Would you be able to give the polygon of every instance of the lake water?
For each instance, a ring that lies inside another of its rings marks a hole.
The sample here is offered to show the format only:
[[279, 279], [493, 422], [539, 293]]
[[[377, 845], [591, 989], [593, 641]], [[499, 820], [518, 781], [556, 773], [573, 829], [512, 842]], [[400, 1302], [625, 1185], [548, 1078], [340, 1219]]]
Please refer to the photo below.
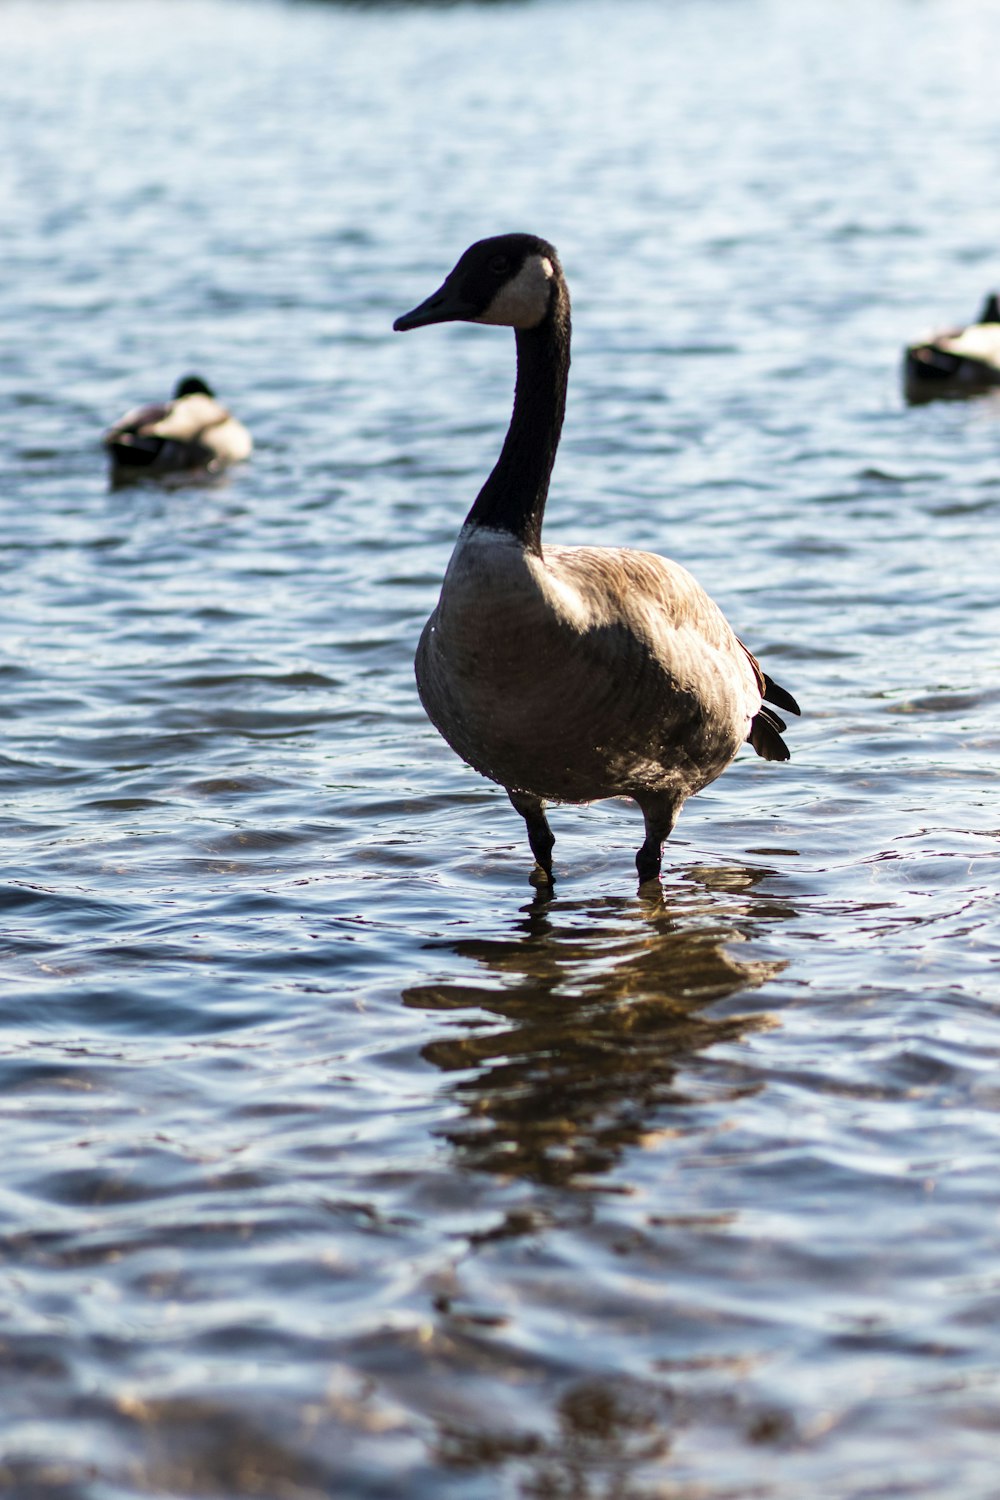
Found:
[[[898, 354], [926, 326], [968, 320], [997, 281], [1000, 9], [985, 0], [635, 0], [409, 8], [215, 0], [7, 0], [0, 11], [0, 491], [3, 507], [2, 931], [0, 935], [0, 1492], [17, 1500], [256, 1497], [272, 1500], [723, 1500], [997, 1495], [1000, 1416], [1000, 676], [1000, 402], [904, 407]], [[556, 898], [534, 900], [521, 820], [435, 736], [416, 699], [411, 658], [463, 515], [497, 453], [511, 405], [510, 334], [460, 326], [395, 337], [391, 320], [430, 292], [472, 239], [517, 227], [558, 245], [575, 301], [570, 409], [547, 519], [550, 539], [650, 546], [689, 565], [802, 709], [787, 767], [749, 754], [687, 807], [667, 851], [662, 903], [635, 894], [639, 814], [625, 803], [556, 810]], [[162, 396], [189, 369], [207, 376], [256, 435], [254, 461], [215, 485], [109, 492], [98, 435], [128, 405]]]

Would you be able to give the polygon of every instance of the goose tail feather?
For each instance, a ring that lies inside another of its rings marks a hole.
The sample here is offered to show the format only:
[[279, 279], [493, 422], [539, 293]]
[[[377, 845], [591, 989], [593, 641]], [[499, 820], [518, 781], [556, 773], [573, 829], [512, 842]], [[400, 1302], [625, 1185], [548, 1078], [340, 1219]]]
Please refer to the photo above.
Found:
[[[750, 731], [747, 739], [759, 757], [769, 761], [786, 761], [790, 759], [790, 753], [781, 733], [786, 727], [785, 722], [768, 707], [762, 707], [751, 721]], [[799, 712], [797, 708], [789, 711]]]
[[764, 686], [762, 696], [767, 703], [773, 704], [782, 709], [797, 716], [802, 712], [793, 696], [770, 678], [766, 673], [762, 673]]

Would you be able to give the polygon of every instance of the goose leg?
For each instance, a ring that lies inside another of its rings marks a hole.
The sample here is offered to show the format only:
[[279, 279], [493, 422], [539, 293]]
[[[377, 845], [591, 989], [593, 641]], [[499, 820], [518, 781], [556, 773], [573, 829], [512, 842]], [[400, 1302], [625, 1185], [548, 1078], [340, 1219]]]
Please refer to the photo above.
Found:
[[636, 856], [636, 864], [640, 885], [659, 878], [662, 864], [662, 846], [674, 827], [680, 810], [680, 803], [672, 798], [660, 798], [642, 805], [646, 837]]
[[544, 804], [540, 798], [528, 794], [507, 789], [512, 806], [524, 818], [530, 847], [536, 861], [536, 867], [529, 878], [532, 884], [554, 884], [551, 855], [555, 840], [545, 815]]

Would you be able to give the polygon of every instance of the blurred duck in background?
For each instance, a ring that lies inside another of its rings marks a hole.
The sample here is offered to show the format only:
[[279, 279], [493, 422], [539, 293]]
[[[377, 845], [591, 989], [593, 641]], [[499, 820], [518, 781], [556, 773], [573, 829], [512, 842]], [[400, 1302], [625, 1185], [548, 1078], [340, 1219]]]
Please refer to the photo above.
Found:
[[105, 433], [103, 441], [110, 458], [112, 486], [143, 479], [190, 478], [215, 474], [249, 457], [253, 442], [246, 428], [217, 400], [213, 391], [200, 377], [189, 375], [179, 381], [169, 402], [152, 404], [130, 410]]
[[904, 359], [904, 389], [907, 402], [918, 403], [936, 399], [960, 398], [981, 394], [1000, 385], [1000, 303], [996, 294], [990, 293], [977, 321], [965, 327], [945, 330], [908, 346]]

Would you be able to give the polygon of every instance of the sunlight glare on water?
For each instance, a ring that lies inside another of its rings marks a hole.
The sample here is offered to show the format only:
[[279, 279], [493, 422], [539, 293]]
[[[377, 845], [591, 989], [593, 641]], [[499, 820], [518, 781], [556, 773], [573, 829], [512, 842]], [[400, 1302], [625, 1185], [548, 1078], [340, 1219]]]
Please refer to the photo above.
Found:
[[[129, 1500], [139, 1496], [564, 1500], [995, 1496], [998, 1375], [997, 665], [1000, 405], [903, 406], [898, 353], [928, 326], [967, 321], [1000, 278], [994, 217], [1000, 15], [988, 2], [691, 0], [384, 7], [241, 0], [10, 0], [1, 9], [0, 479], [4, 498], [0, 1110], [3, 1115], [0, 1490], [21, 1500]], [[423, 717], [411, 660], [459, 525], [501, 443], [514, 375], [510, 334], [459, 326], [395, 338], [392, 319], [430, 293], [472, 239], [511, 228], [539, 232], [558, 245], [575, 301], [570, 407], [546, 524], [549, 539], [653, 547], [691, 567], [773, 675], [801, 700], [788, 767], [746, 756], [687, 807], [667, 851], [662, 901], [635, 895], [639, 814], [625, 803], [555, 810], [557, 893], [532, 896], [523, 828], [502, 794], [458, 762]], [[127, 406], [161, 397], [190, 369], [206, 376], [255, 434], [254, 460], [213, 485], [109, 491], [98, 436]]]

